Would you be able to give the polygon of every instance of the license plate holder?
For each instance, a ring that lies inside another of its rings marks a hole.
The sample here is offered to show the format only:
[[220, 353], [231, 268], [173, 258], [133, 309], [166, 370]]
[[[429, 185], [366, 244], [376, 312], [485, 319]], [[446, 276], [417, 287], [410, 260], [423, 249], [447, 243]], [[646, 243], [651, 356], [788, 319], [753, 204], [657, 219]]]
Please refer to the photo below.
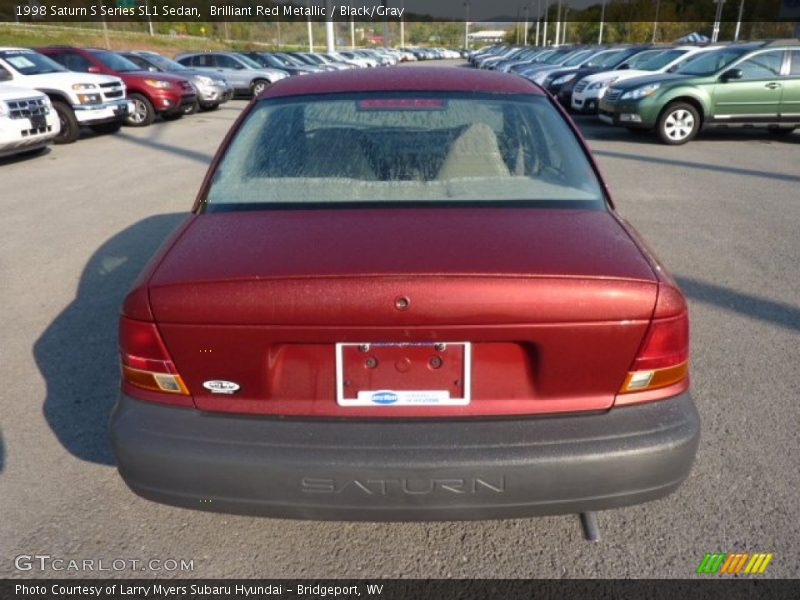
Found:
[[438, 406], [464, 406], [470, 404], [471, 372], [471, 344], [467, 342], [443, 343], [422, 342], [414, 343], [336, 343], [336, 382], [337, 404], [345, 407]]
[[33, 115], [29, 117], [31, 125], [31, 129], [37, 130], [46, 129], [47, 125], [45, 116], [41, 115]]

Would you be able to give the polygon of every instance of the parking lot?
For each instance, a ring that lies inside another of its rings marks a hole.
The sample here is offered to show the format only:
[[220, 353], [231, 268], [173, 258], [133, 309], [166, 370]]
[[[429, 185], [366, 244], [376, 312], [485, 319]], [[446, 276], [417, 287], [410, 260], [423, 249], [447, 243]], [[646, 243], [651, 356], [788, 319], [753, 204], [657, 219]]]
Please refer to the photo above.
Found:
[[[105, 430], [118, 385], [116, 319], [122, 298], [148, 258], [188, 211], [214, 150], [246, 102], [236, 100], [215, 111], [106, 136], [87, 135], [75, 145], [52, 147], [41, 157], [0, 160], [0, 208], [4, 225], [0, 245], [1, 302], [0, 395], [0, 576], [78, 576], [82, 573], [15, 570], [14, 557], [23, 554], [82, 559], [193, 559], [193, 572], [145, 572], [142, 576], [255, 577], [691, 577], [706, 552], [758, 551], [775, 553], [765, 577], [796, 577], [800, 570], [800, 471], [797, 467], [800, 321], [800, 131], [777, 139], [759, 131], [706, 133], [686, 146], [670, 147], [583, 116], [577, 120], [606, 176], [620, 212], [637, 228], [680, 282], [692, 306], [692, 389], [703, 422], [703, 436], [692, 476], [676, 493], [661, 501], [599, 514], [602, 542], [584, 542], [577, 516], [500, 521], [387, 524], [305, 522], [251, 518], [182, 510], [148, 502], [131, 494], [116, 473]], [[123, 570], [99, 575], [136, 576]]]

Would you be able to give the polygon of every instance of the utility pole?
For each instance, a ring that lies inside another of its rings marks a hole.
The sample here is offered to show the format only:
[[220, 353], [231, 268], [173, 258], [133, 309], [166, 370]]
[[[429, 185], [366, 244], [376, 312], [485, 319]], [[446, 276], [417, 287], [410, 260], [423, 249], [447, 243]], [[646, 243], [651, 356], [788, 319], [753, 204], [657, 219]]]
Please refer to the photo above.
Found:
[[569, 7], [565, 5], [565, 9], [563, 17], [562, 34], [562, 44], [566, 44], [567, 39], [567, 35], [568, 17]]
[[600, 27], [599, 32], [598, 45], [602, 44], [604, 29], [605, 10], [606, 4], [606, 0], [602, 0], [601, 12]]
[[536, 33], [536, 44], [537, 48], [540, 44], [540, 32], [541, 10], [541, 0], [538, 0], [537, 5], [537, 10]]
[[734, 37], [734, 41], [738, 41], [740, 33], [744, 7], [744, 0], [740, 0], [740, 3], [738, 17], [736, 25]]
[[660, 0], [656, 0], [656, 5], [655, 18], [653, 24], [652, 44], [656, 44], [657, 33], [657, 29], [659, 16]]

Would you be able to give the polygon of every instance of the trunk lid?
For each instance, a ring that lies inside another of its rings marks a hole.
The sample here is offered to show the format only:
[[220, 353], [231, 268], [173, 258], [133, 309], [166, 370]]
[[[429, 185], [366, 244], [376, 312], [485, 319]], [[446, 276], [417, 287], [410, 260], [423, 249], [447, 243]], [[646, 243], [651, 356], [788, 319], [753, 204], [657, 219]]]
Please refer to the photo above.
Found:
[[[164, 258], [149, 281], [150, 306], [169, 351], [200, 409], [258, 413], [351, 416], [408, 416], [534, 413], [602, 409], [610, 407], [644, 336], [655, 302], [658, 282], [646, 258], [613, 215], [603, 211], [519, 208], [401, 208], [227, 212], [197, 216]], [[439, 341], [472, 343], [472, 400], [467, 407], [341, 407], [336, 404], [335, 343], [410, 343]], [[241, 386], [236, 395], [212, 394], [202, 386], [208, 380], [234, 381]], [[408, 300], [408, 307], [397, 306], [400, 298]]]

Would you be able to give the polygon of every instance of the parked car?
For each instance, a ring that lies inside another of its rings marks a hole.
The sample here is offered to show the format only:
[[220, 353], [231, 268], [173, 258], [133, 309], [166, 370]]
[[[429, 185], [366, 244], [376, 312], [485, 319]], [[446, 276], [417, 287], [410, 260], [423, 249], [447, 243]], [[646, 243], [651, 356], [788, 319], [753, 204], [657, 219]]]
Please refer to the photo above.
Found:
[[113, 133], [119, 130], [123, 121], [130, 113], [130, 106], [125, 97], [126, 93], [125, 85], [119, 77], [90, 73], [78, 74], [70, 71], [41, 53], [29, 49], [4, 47], [0, 49], [0, 80], [16, 86], [35, 89], [47, 95], [59, 120], [59, 130], [53, 142], [57, 144], [67, 144], [77, 140], [82, 126], [87, 126], [97, 133]]
[[138, 280], [124, 302], [120, 324], [122, 391], [111, 420], [111, 438], [120, 474], [133, 491], [152, 500], [195, 509], [311, 519], [384, 520], [500, 518], [609, 509], [664, 497], [688, 475], [698, 443], [699, 419], [688, 390], [688, 307], [676, 284], [617, 212], [592, 157], [574, 125], [538, 86], [522, 78], [488, 71], [423, 67], [340, 72], [279, 82], [249, 105], [213, 161], [192, 212]]
[[194, 104], [185, 107], [184, 113], [193, 113], [197, 110], [214, 110], [233, 97], [233, 88], [221, 75], [189, 68], [173, 60], [150, 51], [132, 51], [119, 53], [141, 69], [153, 72], [169, 73], [183, 77], [191, 81], [197, 93], [197, 98]]
[[[652, 44], [646, 44], [642, 45], [627, 46], [617, 49], [616, 54], [605, 55], [602, 60], [597, 60], [597, 57], [573, 72], [576, 76], [559, 87], [556, 96], [559, 101], [565, 108], [570, 109], [572, 96], [574, 89], [580, 84], [582, 85], [585, 77], [602, 72], [616, 70], [639, 53], [647, 51], [652, 48]], [[555, 76], [557, 72], [551, 74]]]
[[733, 45], [696, 55], [680, 65], [673, 73], [666, 73], [615, 83], [601, 100], [599, 117], [605, 122], [634, 129], [655, 130], [662, 142], [672, 145], [684, 144], [693, 139], [702, 128], [760, 126], [776, 134], [788, 134], [800, 125], [800, 43], [781, 42]]
[[639, 77], [668, 72], [687, 59], [700, 52], [713, 50], [715, 47], [700, 47], [685, 46], [681, 47], [652, 49], [639, 53], [615, 70], [603, 72], [587, 76], [574, 89], [571, 101], [571, 108], [574, 112], [596, 114], [598, 110], [600, 100], [614, 83]]
[[275, 82], [288, 77], [286, 71], [263, 67], [253, 60], [235, 52], [223, 52], [180, 53], [175, 57], [176, 61], [186, 66], [203, 71], [212, 71], [221, 74], [233, 86], [235, 94], [250, 96], [257, 96]]
[[36, 90], [18, 87], [3, 83], [0, 76], [0, 157], [24, 153], [34, 153], [42, 150], [53, 141], [59, 131], [59, 123], [58, 114], [52, 109], [52, 104], [47, 95]]
[[249, 51], [242, 51], [241, 54], [254, 61], [262, 67], [279, 69], [285, 72], [290, 76], [305, 75], [323, 71], [320, 69], [294, 63], [279, 55], [271, 52]]
[[166, 119], [176, 119], [182, 116], [186, 107], [194, 104], [196, 100], [196, 90], [186, 78], [165, 73], [155, 73], [143, 70], [139, 66], [117, 53], [102, 49], [59, 46], [38, 48], [38, 50], [70, 70], [78, 72], [97, 73], [117, 76], [123, 80], [127, 89], [127, 96], [133, 106], [125, 119], [125, 124], [136, 127], [151, 125], [157, 114]]

